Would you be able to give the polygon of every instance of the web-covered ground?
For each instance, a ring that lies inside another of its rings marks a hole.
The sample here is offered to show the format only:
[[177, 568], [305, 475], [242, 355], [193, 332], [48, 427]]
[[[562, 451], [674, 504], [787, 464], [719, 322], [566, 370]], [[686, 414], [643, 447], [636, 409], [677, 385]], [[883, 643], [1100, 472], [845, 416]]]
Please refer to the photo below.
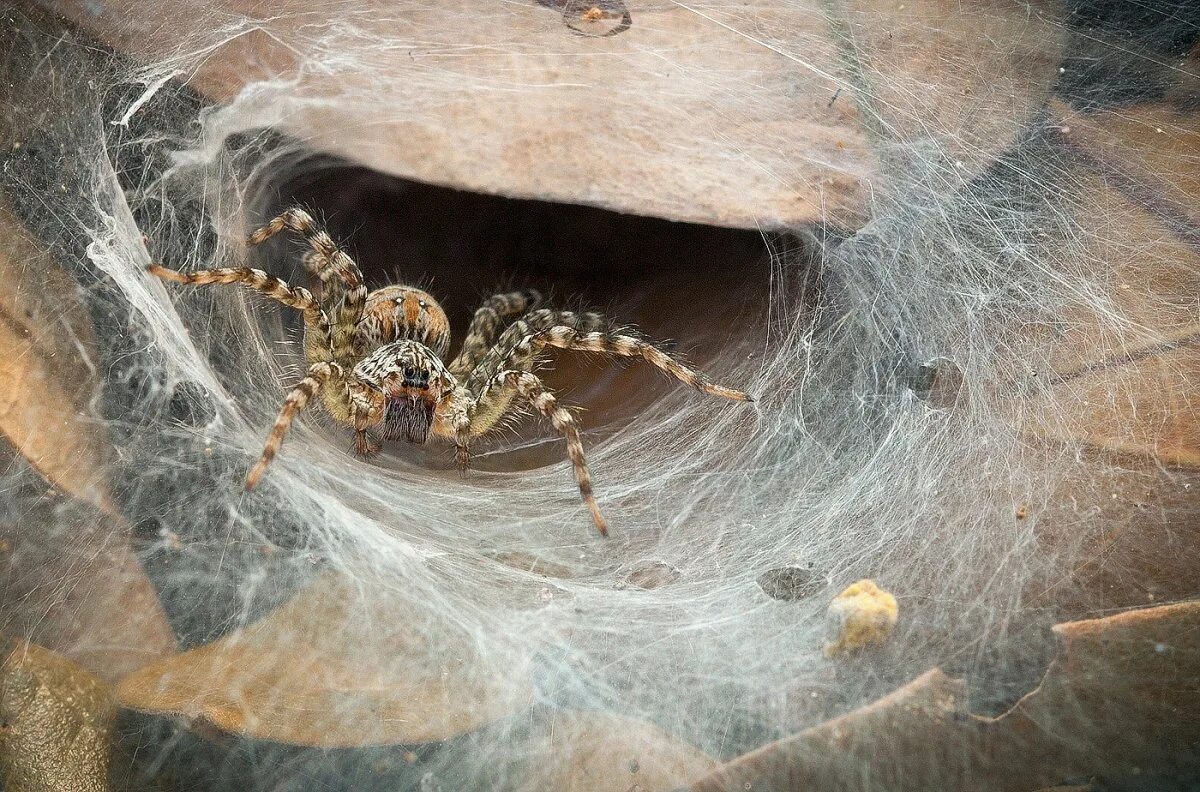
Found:
[[[290, 5], [267, 13], [247, 6], [59, 2], [4, 11], [3, 216], [30, 251], [5, 263], [27, 332], [46, 340], [47, 376], [82, 425], [4, 427], [17, 450], [0, 490], [15, 542], [11, 630], [49, 630], [37, 591], [70, 592], [119, 566], [161, 610], [183, 650], [223, 641], [237, 673], [207, 711], [204, 672], [191, 666], [139, 695], [148, 710], [201, 714], [239, 737], [199, 738], [167, 717], [128, 717], [133, 773], [215, 788], [483, 788], [533, 777], [524, 762], [595, 739], [598, 728], [552, 728], [569, 713], [603, 711], [607, 729], [654, 728], [723, 760], [872, 700], [937, 665], [967, 679], [977, 711], [998, 713], [1035, 684], [1054, 650], [1051, 623], [1196, 596], [1193, 471], [1200, 454], [1194, 419], [1198, 310], [1197, 15], [1184, 4], [1022, 3], [629, 3], [630, 26], [606, 37], [579, 36], [568, 6], [532, 3]], [[557, 358], [546, 380], [581, 406], [588, 456], [614, 535], [600, 540], [578, 499], [559, 438], [532, 418], [480, 448], [477, 471], [460, 477], [450, 447], [391, 448], [377, 461], [354, 458], [348, 432], [314, 412], [296, 425], [262, 487], [248, 494], [239, 486], [301, 364], [298, 319], [234, 288], [179, 289], [146, 276], [151, 260], [182, 270], [247, 265], [303, 281], [296, 243], [246, 251], [244, 233], [298, 200], [317, 211], [377, 286], [403, 277], [442, 297], [458, 337], [478, 300], [501, 287], [534, 285], [566, 304], [600, 308], [666, 339], [720, 381], [754, 393], [754, 407], [719, 403], [634, 368]], [[826, 608], [837, 591], [867, 577], [897, 595], [902, 616], [887, 646], [843, 661], [825, 657]], [[151, 629], [136, 619], [107, 633], [102, 649], [137, 658], [166, 650], [139, 645]], [[761, 581], [783, 567], [806, 583], [782, 597]], [[119, 624], [144, 605], [123, 603], [94, 618]], [[56, 647], [105, 658], [73, 632]]]

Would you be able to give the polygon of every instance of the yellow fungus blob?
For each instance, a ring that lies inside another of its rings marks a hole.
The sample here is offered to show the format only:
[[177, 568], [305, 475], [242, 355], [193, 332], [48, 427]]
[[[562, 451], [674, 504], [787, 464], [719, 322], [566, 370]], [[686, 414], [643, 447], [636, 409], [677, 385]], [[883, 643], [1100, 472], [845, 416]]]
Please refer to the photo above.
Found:
[[864, 579], [852, 584], [839, 594], [829, 605], [827, 616], [834, 639], [824, 647], [825, 656], [831, 657], [859, 650], [870, 645], [879, 645], [885, 643], [891, 635], [898, 618], [898, 605], [894, 596], [881, 588], [872, 580]]

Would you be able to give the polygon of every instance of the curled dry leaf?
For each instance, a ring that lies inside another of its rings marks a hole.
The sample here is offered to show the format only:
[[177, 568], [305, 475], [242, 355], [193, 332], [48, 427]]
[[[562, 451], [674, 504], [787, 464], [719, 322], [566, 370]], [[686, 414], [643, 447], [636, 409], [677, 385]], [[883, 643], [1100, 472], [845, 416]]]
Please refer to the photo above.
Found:
[[[108, 440], [101, 426], [87, 415], [98, 386], [94, 365], [94, 341], [88, 313], [76, 296], [74, 281], [26, 233], [15, 217], [0, 204], [0, 429], [14, 451], [0, 440], [0, 463], [8, 471], [7, 494], [14, 503], [14, 516], [0, 521], [0, 584], [6, 594], [0, 604], [0, 629], [21, 635], [63, 653], [109, 682], [174, 649], [174, 638], [156, 594], [130, 548], [128, 528], [110, 501], [105, 480]], [[19, 454], [34, 471], [72, 498], [46, 497], [45, 488], [10, 454]], [[20, 480], [26, 475], [35, 485]]]
[[1200, 324], [1196, 321], [1193, 297], [1200, 288], [1200, 178], [1196, 169], [1179, 165], [1193, 159], [1200, 142], [1200, 113], [1181, 113], [1162, 102], [1107, 112], [1077, 113], [1056, 102], [1060, 145], [1074, 156], [1080, 170], [1079, 207], [1075, 216], [1097, 271], [1114, 273], [1105, 296], [1113, 311], [1132, 320], [1119, 329], [1104, 316], [1078, 308], [1063, 317], [1061, 334], [1046, 336], [1053, 371], [1043, 373], [1057, 403], [1073, 402], [1078, 408], [1031, 430], [1036, 434], [1122, 454], [1149, 457], [1166, 465], [1200, 467], [1200, 390], [1194, 386], [1200, 376]]
[[563, 792], [664, 792], [686, 784], [714, 770], [718, 764], [716, 760], [648, 722], [601, 712], [564, 711], [553, 713], [538, 725], [523, 759], [511, 774], [517, 781], [498, 787], [509, 792], [540, 792], [547, 789]]
[[1200, 686], [1200, 601], [1127, 612], [1106, 618], [1060, 624], [1053, 629], [1063, 640], [1062, 650], [1039, 686], [1005, 714], [995, 718], [977, 717], [966, 711], [966, 685], [934, 669], [877, 702], [737, 758], [691, 787], [692, 792], [821, 790], [827, 792], [958, 790], [1021, 792], [1068, 778], [1103, 773], [1115, 775], [1138, 773], [1186, 754], [1200, 737]]
[[[895, 4], [862, 1], [831, 4], [817, 0], [627, 4], [609, 0], [550, 0], [504, 3], [485, 0], [445, 3], [404, 0], [363, 8], [360, 3], [304, 0], [265, 16], [256, 1], [168, 2], [158, 15], [145, 15], [136, 0], [54, 0], [49, 6], [139, 60], [157, 62], [188, 50], [207, 53], [186, 71], [191, 85], [217, 102], [242, 101], [239, 113], [252, 126], [273, 124], [313, 147], [388, 174], [470, 191], [599, 206], [627, 213], [747, 228], [788, 228], [816, 221], [853, 228], [867, 215], [870, 194], [885, 178], [877, 161], [854, 96], [837, 42], [854, 42], [863, 72], [888, 76], [877, 81], [879, 126], [902, 139], [942, 132], [936, 143], [964, 175], [979, 171], [1015, 140], [1057, 79], [1063, 29], [1037, 3], [997, 2], [965, 4], [918, 0]], [[246, 26], [237, 36], [212, 29], [214, 16]], [[563, 8], [563, 21], [585, 35], [572, 35], [544, 6]], [[326, 68], [320, 59], [332, 55], [355, 68]], [[162, 14], [173, 20], [166, 29], [156, 21]]]
[[120, 520], [82, 506], [75, 507], [54, 501], [32, 504], [15, 523], [0, 522], [0, 581], [5, 595], [0, 604], [0, 629], [54, 649], [111, 684], [147, 663], [175, 652], [175, 638], [155, 591], [130, 549], [127, 526]]
[[212, 643], [147, 666], [120, 682], [117, 695], [124, 706], [145, 712], [202, 719], [228, 731], [277, 742], [328, 747], [434, 742], [470, 731], [529, 706], [532, 694], [525, 656], [493, 649], [485, 659], [469, 641], [460, 640], [447, 624], [422, 622], [420, 604], [365, 594], [350, 581], [330, 574], [322, 577], [260, 621], [229, 634]]
[[108, 446], [102, 430], [87, 415], [97, 388], [93, 349], [94, 343], [89, 315], [76, 296], [74, 282], [30, 238], [10, 211], [0, 204], [0, 432], [44, 476], [57, 487], [108, 512], [116, 513], [105, 490], [104, 465]]
[[101, 680], [64, 658], [36, 645], [20, 642], [7, 655], [0, 667], [0, 777], [7, 792], [101, 792], [108, 789], [108, 771], [110, 760], [110, 734], [117, 709], [110, 690]]

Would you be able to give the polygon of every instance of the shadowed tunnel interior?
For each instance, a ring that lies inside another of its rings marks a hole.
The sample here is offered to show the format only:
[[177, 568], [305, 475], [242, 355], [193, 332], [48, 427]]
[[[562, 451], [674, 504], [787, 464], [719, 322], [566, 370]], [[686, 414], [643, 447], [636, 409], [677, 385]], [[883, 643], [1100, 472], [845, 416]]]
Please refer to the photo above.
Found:
[[[769, 302], [770, 256], [763, 233], [627, 215], [591, 207], [482, 195], [408, 181], [353, 166], [321, 165], [300, 171], [266, 192], [276, 198], [259, 212], [262, 220], [293, 203], [306, 206], [357, 261], [372, 289], [394, 282], [422, 286], [439, 300], [450, 318], [455, 355], [475, 308], [492, 293], [530, 286], [544, 293], [548, 307], [602, 311], [618, 325], [635, 325], [656, 341], [664, 341], [687, 362], [702, 368], [742, 344], [761, 348]], [[669, 388], [684, 387], [643, 363], [551, 350], [541, 376], [569, 404], [583, 408], [583, 430], [590, 435], [622, 425]], [[520, 433], [541, 442], [505, 442], [505, 454], [488, 454], [489, 438], [481, 440], [475, 462], [483, 469], [524, 469], [560, 461], [563, 455], [554, 431], [544, 427]], [[307, 277], [300, 263], [302, 242], [271, 242], [250, 257], [298, 284]], [[440, 467], [452, 465], [452, 448], [433, 440], [427, 448], [399, 450], [391, 443], [384, 453], [419, 454], [423, 462]]]

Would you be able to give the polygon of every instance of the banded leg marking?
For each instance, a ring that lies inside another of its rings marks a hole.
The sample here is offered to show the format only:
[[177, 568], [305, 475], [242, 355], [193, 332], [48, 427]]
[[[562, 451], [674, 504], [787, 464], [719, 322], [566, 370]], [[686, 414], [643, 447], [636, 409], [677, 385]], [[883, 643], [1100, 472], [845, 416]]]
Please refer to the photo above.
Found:
[[288, 393], [263, 450], [260, 458], [248, 475], [245, 484], [247, 490], [255, 487], [276, 455], [295, 416], [307, 406], [310, 401], [332, 377], [342, 378], [342, 368], [335, 363], [317, 363], [308, 369], [307, 376]]

